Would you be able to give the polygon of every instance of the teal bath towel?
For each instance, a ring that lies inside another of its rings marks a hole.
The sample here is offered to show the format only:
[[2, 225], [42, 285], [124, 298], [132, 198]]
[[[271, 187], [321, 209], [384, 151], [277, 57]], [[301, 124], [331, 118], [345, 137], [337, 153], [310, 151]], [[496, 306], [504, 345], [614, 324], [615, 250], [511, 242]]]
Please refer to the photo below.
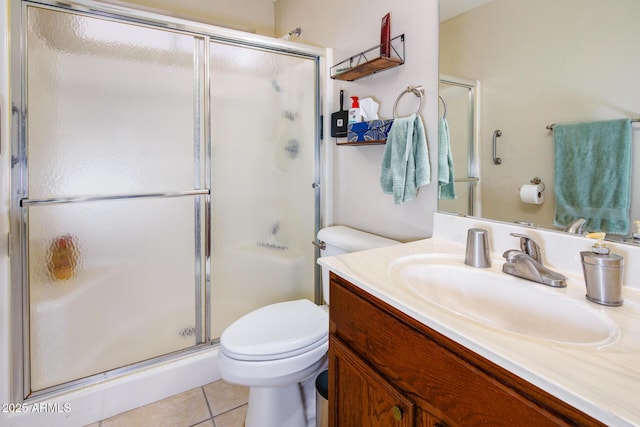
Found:
[[625, 235], [629, 232], [629, 225], [632, 132], [630, 119], [615, 120], [563, 125], [557, 125], [553, 127], [555, 149], [555, 184], [556, 202], [554, 226], [565, 227], [574, 220], [581, 217], [586, 219], [585, 230]]
[[439, 117], [439, 124], [438, 168], [439, 198], [442, 199], [455, 199], [454, 172], [453, 159], [451, 150], [450, 139], [448, 124], [445, 118]]
[[419, 187], [430, 183], [430, 167], [427, 140], [421, 117], [414, 114], [408, 117], [395, 119], [389, 133], [383, 157], [380, 182], [383, 192], [387, 194], [393, 194], [394, 204], [401, 204], [415, 198]]

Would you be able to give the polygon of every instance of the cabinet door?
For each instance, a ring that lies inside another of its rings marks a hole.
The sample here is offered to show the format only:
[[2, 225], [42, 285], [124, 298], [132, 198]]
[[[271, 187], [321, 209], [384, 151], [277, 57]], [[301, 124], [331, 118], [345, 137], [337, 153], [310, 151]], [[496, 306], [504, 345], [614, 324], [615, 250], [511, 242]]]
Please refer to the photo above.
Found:
[[415, 425], [421, 427], [454, 427], [453, 425], [449, 424], [442, 420], [434, 416], [422, 408], [418, 407], [416, 415], [416, 421]]
[[337, 339], [330, 337], [330, 383], [329, 387], [331, 394], [329, 398], [330, 411], [330, 425], [337, 427], [409, 427], [414, 426], [414, 404], [391, 385]]

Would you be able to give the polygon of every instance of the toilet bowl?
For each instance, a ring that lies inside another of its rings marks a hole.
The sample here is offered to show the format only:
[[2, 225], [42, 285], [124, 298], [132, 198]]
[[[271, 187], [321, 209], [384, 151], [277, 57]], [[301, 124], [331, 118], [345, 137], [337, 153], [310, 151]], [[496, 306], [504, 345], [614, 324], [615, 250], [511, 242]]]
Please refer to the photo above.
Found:
[[[245, 423], [246, 427], [315, 427], [315, 378], [327, 365], [328, 337], [328, 307], [317, 305], [306, 299], [301, 299], [268, 305], [251, 312], [232, 323], [221, 335], [218, 359], [221, 378], [227, 382], [250, 387], [248, 408]], [[318, 234], [318, 239], [323, 241], [325, 247], [322, 251], [323, 256], [335, 255], [394, 244], [398, 242], [342, 226], [324, 228]], [[324, 299], [328, 302], [328, 272], [323, 272]]]
[[267, 427], [290, 427], [307, 426], [309, 420], [315, 418], [315, 413], [307, 413], [309, 394], [312, 390], [305, 391], [306, 383], [313, 383], [317, 375], [326, 365], [326, 356], [328, 349], [328, 312], [306, 299], [267, 305], [244, 316], [225, 329], [220, 340], [221, 344], [218, 359], [221, 376], [226, 382], [250, 386], [249, 406], [245, 423], [246, 427], [262, 426]]

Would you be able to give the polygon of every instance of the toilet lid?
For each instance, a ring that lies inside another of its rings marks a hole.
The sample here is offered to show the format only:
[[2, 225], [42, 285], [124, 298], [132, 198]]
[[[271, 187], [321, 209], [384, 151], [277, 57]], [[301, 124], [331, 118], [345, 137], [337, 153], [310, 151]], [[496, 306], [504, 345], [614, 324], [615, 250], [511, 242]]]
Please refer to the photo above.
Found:
[[326, 342], [328, 334], [328, 313], [309, 300], [302, 299], [294, 301], [272, 304], [261, 308], [247, 314], [236, 321], [224, 330], [220, 339], [221, 351], [231, 358], [242, 360], [272, 360], [290, 357], [304, 353]]

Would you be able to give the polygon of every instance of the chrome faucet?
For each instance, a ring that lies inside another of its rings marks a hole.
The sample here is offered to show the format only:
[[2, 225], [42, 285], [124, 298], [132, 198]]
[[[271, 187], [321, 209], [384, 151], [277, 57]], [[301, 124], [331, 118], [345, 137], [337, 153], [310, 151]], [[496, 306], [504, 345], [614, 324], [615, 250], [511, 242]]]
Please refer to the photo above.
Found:
[[540, 246], [531, 238], [526, 235], [515, 233], [511, 233], [512, 236], [520, 238], [520, 250], [513, 249], [505, 251], [503, 256], [506, 260], [502, 269], [504, 273], [550, 286], [555, 287], [566, 287], [566, 277], [543, 266]]
[[584, 218], [577, 218], [577, 219], [573, 221], [568, 225], [567, 226], [564, 231], [567, 232], [575, 234], [582, 234], [583, 230], [583, 227], [586, 221]]

